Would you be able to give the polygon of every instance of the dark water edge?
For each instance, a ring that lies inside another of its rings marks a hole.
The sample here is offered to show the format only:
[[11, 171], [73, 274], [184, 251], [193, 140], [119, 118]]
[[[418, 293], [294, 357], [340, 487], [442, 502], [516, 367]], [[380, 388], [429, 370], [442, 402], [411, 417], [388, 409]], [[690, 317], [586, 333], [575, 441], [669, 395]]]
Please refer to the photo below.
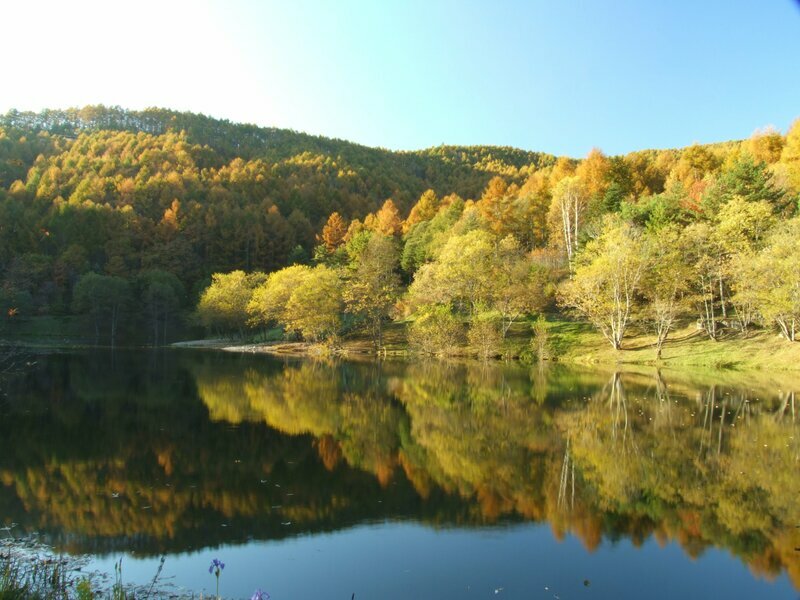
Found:
[[325, 362], [186, 350], [65, 352], [37, 356], [19, 377], [4, 383], [0, 412], [0, 521], [20, 532], [38, 532], [60, 551], [90, 554], [101, 568], [125, 555], [126, 577], [151, 579], [162, 553], [167, 555], [165, 573], [187, 589], [213, 591], [214, 579], [206, 570], [213, 556], [227, 561], [220, 583], [225, 596], [249, 597], [257, 586], [277, 597], [337, 597], [359, 591], [362, 597], [449, 597], [474, 596], [547, 597], [550, 591], [563, 597], [796, 597], [800, 584], [800, 449], [795, 400], [800, 384], [786, 373], [627, 371], [491, 364]]

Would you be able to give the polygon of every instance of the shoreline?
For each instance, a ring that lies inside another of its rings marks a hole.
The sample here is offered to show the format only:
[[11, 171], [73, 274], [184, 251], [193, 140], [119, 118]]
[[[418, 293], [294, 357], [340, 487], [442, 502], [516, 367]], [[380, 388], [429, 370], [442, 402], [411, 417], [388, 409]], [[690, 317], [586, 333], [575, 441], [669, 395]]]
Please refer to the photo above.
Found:
[[[760, 331], [747, 337], [731, 336], [714, 341], [703, 336], [690, 327], [676, 330], [664, 346], [661, 358], [656, 361], [654, 346], [649, 336], [639, 335], [624, 339], [622, 350], [615, 350], [588, 324], [576, 322], [559, 321], [551, 323], [552, 349], [554, 358], [542, 362], [581, 366], [610, 367], [640, 367], [674, 369], [706, 369], [740, 371], [766, 370], [772, 372], [800, 373], [800, 343], [790, 343], [772, 332]], [[465, 346], [450, 356], [419, 356], [410, 351], [404, 341], [396, 340], [380, 354], [375, 352], [370, 342], [359, 337], [342, 341], [340, 346], [335, 348], [304, 342], [271, 342], [245, 343], [222, 339], [194, 340], [170, 344], [175, 348], [189, 348], [292, 357], [339, 357], [347, 359], [382, 358], [417, 360], [471, 360], [484, 363]], [[521, 359], [520, 355], [527, 346], [528, 340], [517, 333], [505, 341], [504, 354], [506, 358], [499, 356], [487, 362], [514, 362], [522, 364], [539, 362]]]

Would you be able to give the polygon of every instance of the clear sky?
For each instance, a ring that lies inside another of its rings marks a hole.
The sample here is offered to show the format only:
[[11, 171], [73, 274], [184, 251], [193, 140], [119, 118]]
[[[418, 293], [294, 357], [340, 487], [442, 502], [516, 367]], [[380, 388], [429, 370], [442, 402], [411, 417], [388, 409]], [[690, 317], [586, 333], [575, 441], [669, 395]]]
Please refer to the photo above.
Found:
[[652, 147], [669, 147], [747, 137], [757, 128], [772, 124], [783, 132], [800, 113], [800, 4], [795, 0], [642, 0], [636, 1], [478, 0], [238, 0], [36, 1], [3, 0], [0, 12], [0, 112], [101, 104], [138, 108], [156, 106], [200, 112], [220, 118], [299, 130], [395, 149], [413, 149], [442, 144], [497, 144], [582, 157], [594, 145], [611, 154]]

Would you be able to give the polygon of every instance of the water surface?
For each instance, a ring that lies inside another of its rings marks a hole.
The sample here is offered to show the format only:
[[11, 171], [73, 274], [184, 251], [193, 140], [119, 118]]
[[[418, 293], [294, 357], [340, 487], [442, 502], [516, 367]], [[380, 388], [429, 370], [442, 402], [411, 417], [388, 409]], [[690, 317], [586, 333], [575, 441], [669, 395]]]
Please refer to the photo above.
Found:
[[165, 574], [174, 585], [198, 592], [215, 590], [206, 566], [216, 556], [227, 562], [221, 580], [222, 595], [248, 598], [258, 586], [282, 598], [480, 598], [797, 598], [800, 580], [800, 444], [795, 399], [800, 383], [793, 375], [726, 372], [627, 371], [438, 363], [331, 363], [186, 350], [182, 351], [55, 354], [39, 356], [24, 377], [9, 384], [0, 407], [0, 519], [17, 533], [38, 531], [62, 551], [92, 554], [96, 567], [109, 569], [122, 556], [126, 581], [151, 579], [161, 555], [166, 553]]

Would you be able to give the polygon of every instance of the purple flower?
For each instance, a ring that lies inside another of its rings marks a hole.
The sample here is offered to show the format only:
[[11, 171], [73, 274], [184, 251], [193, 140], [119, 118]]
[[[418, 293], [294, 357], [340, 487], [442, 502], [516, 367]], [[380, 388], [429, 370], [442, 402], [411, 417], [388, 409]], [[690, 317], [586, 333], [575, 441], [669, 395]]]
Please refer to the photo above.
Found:
[[225, 564], [216, 558], [213, 559], [209, 568], [209, 573], [215, 572], [218, 578], [220, 571], [224, 570]]
[[270, 595], [268, 593], [264, 592], [259, 588], [254, 593], [250, 600], [268, 600], [270, 599]]

